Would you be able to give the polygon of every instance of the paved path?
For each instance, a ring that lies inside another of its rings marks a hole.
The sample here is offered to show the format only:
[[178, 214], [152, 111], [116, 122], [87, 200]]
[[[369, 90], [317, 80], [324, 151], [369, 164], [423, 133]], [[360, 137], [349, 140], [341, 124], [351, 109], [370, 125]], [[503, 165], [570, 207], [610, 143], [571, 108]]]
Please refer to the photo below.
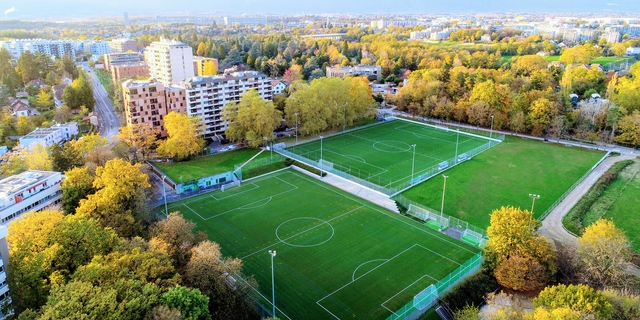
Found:
[[577, 246], [577, 238], [566, 230], [563, 226], [562, 221], [564, 217], [597, 181], [614, 163], [629, 159], [634, 159], [634, 156], [626, 155], [608, 157], [599, 165], [571, 192], [552, 210], [542, 222], [542, 226], [538, 230], [540, 234], [546, 237], [557, 241], [566, 245]]
[[291, 166], [291, 168], [323, 182], [329, 184], [363, 199], [394, 212], [399, 213], [396, 203], [387, 196], [381, 193], [335, 175], [328, 173], [325, 177], [321, 177], [315, 174], [309, 172], [296, 166]]
[[108, 139], [112, 144], [117, 138], [118, 130], [120, 126], [119, 119], [105, 89], [97, 77], [94, 69], [89, 67], [88, 63], [83, 64], [83, 68], [88, 71], [88, 75], [93, 83], [93, 87], [94, 97], [96, 101], [96, 104], [94, 109], [98, 115], [98, 118], [100, 126], [100, 134]]

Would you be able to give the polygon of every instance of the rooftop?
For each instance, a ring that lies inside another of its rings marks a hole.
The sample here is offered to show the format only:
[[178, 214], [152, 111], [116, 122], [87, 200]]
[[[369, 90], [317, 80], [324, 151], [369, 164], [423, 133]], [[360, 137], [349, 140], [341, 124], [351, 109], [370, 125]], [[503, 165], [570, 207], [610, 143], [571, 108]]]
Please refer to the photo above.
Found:
[[151, 79], [147, 80], [128, 80], [122, 84], [128, 88], [134, 88], [152, 86], [161, 85], [163, 84], [159, 82], [155, 79]]
[[14, 193], [45, 180], [52, 176], [61, 174], [60, 172], [44, 171], [40, 171], [30, 170], [25, 172], [0, 180], [0, 199], [8, 196]]
[[113, 65], [114, 68], [130, 67], [141, 66], [146, 66], [147, 64], [146, 62], [142, 61], [137, 61], [135, 62], [129, 62], [118, 64]]
[[28, 134], [22, 137], [22, 139], [34, 139], [43, 138], [48, 136], [58, 131], [58, 129], [56, 128], [36, 128], [35, 130]]
[[230, 75], [220, 76], [200, 76], [191, 78], [184, 81], [185, 86], [202, 84], [211, 83], [217, 83], [232, 80], [250, 79], [262, 77], [268, 77], [264, 74], [256, 71], [246, 71], [244, 72], [236, 72]]

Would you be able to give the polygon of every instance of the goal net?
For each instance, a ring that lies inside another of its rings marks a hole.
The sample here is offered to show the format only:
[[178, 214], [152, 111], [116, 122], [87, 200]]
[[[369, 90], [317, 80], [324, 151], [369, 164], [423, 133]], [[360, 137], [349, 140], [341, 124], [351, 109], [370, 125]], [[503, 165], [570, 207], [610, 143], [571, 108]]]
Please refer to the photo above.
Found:
[[327, 170], [333, 170], [333, 163], [325, 160], [323, 159], [322, 159], [318, 162], [320, 169]]
[[278, 143], [277, 143], [272, 146], [273, 151], [274, 150], [278, 150], [285, 149], [287, 147], [286, 143], [282, 142]]
[[407, 211], [408, 214], [419, 219], [423, 221], [425, 221], [429, 219], [430, 212], [428, 210], [412, 205], [414, 204], [409, 204], [409, 207]]
[[438, 126], [433, 126], [437, 129], [442, 130], [448, 132], [449, 130], [449, 128], [448, 127]]
[[469, 229], [467, 229], [462, 233], [461, 238], [463, 240], [469, 242], [477, 246], [483, 245], [484, 241], [484, 236], [481, 234], [477, 232], [473, 231]]
[[416, 295], [413, 300], [413, 306], [419, 310], [423, 310], [431, 307], [437, 302], [438, 296], [438, 292], [436, 287], [432, 284], [424, 290]]

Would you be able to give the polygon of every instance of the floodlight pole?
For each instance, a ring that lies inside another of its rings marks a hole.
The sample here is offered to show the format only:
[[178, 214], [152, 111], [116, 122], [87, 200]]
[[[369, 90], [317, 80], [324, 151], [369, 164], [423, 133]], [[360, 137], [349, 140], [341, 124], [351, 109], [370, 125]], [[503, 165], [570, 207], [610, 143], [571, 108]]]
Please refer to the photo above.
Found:
[[412, 164], [411, 179], [410, 184], [413, 184], [414, 176], [415, 160], [416, 148], [416, 144], [414, 144], [412, 145], [413, 149], [413, 155]]
[[443, 216], [444, 202], [446, 186], [446, 181], [448, 177], [449, 176], [443, 175], [444, 180], [443, 191], [441, 207], [441, 217], [440, 222], [439, 220], [440, 226], [439, 231], [442, 231], [443, 226], [442, 225]]
[[532, 207], [531, 212], [533, 215], [534, 210], [535, 200], [540, 198], [540, 195], [534, 194], [529, 194], [529, 197], [532, 198]]
[[319, 136], [321, 141], [321, 152], [319, 164], [320, 168], [320, 177], [322, 178], [323, 165], [322, 160], [323, 162], [323, 136]]
[[491, 121], [490, 134], [490, 138], [492, 138], [492, 131], [494, 119], [494, 115], [491, 115]]
[[296, 139], [296, 146], [298, 143], [298, 114], [297, 112], [295, 113], [296, 119], [296, 129], [295, 127], [296, 131], [295, 133]]
[[344, 103], [343, 106], [343, 112], [344, 116], [343, 125], [343, 133], [346, 129], [346, 107], [347, 103]]
[[276, 251], [274, 250], [270, 250], [268, 251], [271, 256], [271, 261], [272, 281], [272, 317], [275, 318], [276, 316], [275, 296], [275, 291], [274, 272], [274, 258], [276, 255]]
[[168, 215], [168, 209], [167, 204], [166, 193], [165, 180], [167, 176], [165, 175], [162, 176], [163, 193], [165, 208], [165, 215], [169, 216]]
[[459, 139], [460, 127], [458, 127], [457, 130], [456, 146], [455, 153], [454, 163], [457, 164], [458, 162], [458, 151]]

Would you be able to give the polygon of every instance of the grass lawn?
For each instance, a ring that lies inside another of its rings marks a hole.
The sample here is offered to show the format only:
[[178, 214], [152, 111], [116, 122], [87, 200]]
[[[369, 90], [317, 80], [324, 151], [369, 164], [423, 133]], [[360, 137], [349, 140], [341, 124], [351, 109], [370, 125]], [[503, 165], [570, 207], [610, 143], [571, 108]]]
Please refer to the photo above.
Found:
[[402, 120], [394, 120], [373, 126], [322, 139], [322, 153], [320, 140], [310, 142], [287, 148], [287, 150], [311, 160], [316, 161], [321, 159], [332, 163], [335, 169], [369, 181], [376, 185], [388, 188], [399, 188], [411, 181], [414, 152], [412, 145], [416, 144], [414, 178], [433, 172], [437, 168], [439, 163], [450, 160], [452, 166], [456, 151], [456, 140], [459, 139], [458, 150], [458, 155], [465, 153], [488, 143], [487, 139], [480, 137], [464, 134], [457, 135], [454, 131], [439, 129], [419, 123]]
[[[489, 215], [494, 209], [509, 205], [530, 210], [532, 201], [529, 197], [530, 193], [542, 195], [535, 203], [534, 216], [539, 217], [604, 155], [604, 152], [592, 151], [576, 147], [569, 147], [532, 140], [513, 137], [508, 137], [502, 143], [464, 163], [445, 172], [448, 177], [444, 209], [444, 213], [461, 219], [481, 228], [486, 228], [489, 224]], [[442, 198], [443, 178], [437, 177], [424, 182], [404, 192], [403, 196], [426, 206], [439, 210]]]
[[[153, 163], [174, 181], [178, 183], [197, 179], [215, 174], [229, 171], [234, 169], [234, 165], [238, 165], [242, 164], [258, 153], [259, 149], [242, 148], [231, 151], [224, 152], [217, 154], [181, 162], [166, 163], [162, 162], [158, 163]], [[270, 155], [266, 152], [266, 156]]]
[[195, 222], [199, 229], [207, 233], [210, 239], [220, 244], [224, 255], [243, 259], [243, 273], [254, 276], [259, 284], [260, 301], [268, 310], [271, 293], [271, 257], [267, 250], [278, 251], [274, 261], [277, 316], [282, 319], [334, 319], [383, 319], [413, 299], [416, 294], [447, 275], [478, 253], [479, 249], [443, 235], [438, 232], [290, 169], [242, 183], [240, 187], [210, 193], [170, 204], [170, 211], [180, 211], [186, 218]]
[[630, 58], [622, 57], [600, 57], [592, 59], [591, 63], [594, 64], [598, 64], [605, 65], [610, 63], [622, 61], [627, 60], [631, 59]]
[[[624, 230], [627, 236], [632, 241], [632, 247], [636, 252], [640, 252], [640, 226], [637, 213], [640, 206], [640, 175], [640, 160], [635, 159], [634, 163], [624, 168], [617, 176], [606, 188], [602, 195], [597, 199], [589, 209], [582, 221], [584, 226], [590, 225], [601, 218], [612, 220], [618, 228]], [[579, 233], [582, 231], [571, 228], [575, 232]], [[567, 215], [570, 216], [571, 212]]]
[[543, 56], [544, 59], [550, 62], [555, 61], [559, 61], [560, 57], [561, 56], [558, 55], [554, 56]]
[[106, 91], [109, 91], [109, 87], [113, 82], [113, 80], [110, 72], [102, 69], [96, 69], [95, 72], [96, 75], [104, 87]]

